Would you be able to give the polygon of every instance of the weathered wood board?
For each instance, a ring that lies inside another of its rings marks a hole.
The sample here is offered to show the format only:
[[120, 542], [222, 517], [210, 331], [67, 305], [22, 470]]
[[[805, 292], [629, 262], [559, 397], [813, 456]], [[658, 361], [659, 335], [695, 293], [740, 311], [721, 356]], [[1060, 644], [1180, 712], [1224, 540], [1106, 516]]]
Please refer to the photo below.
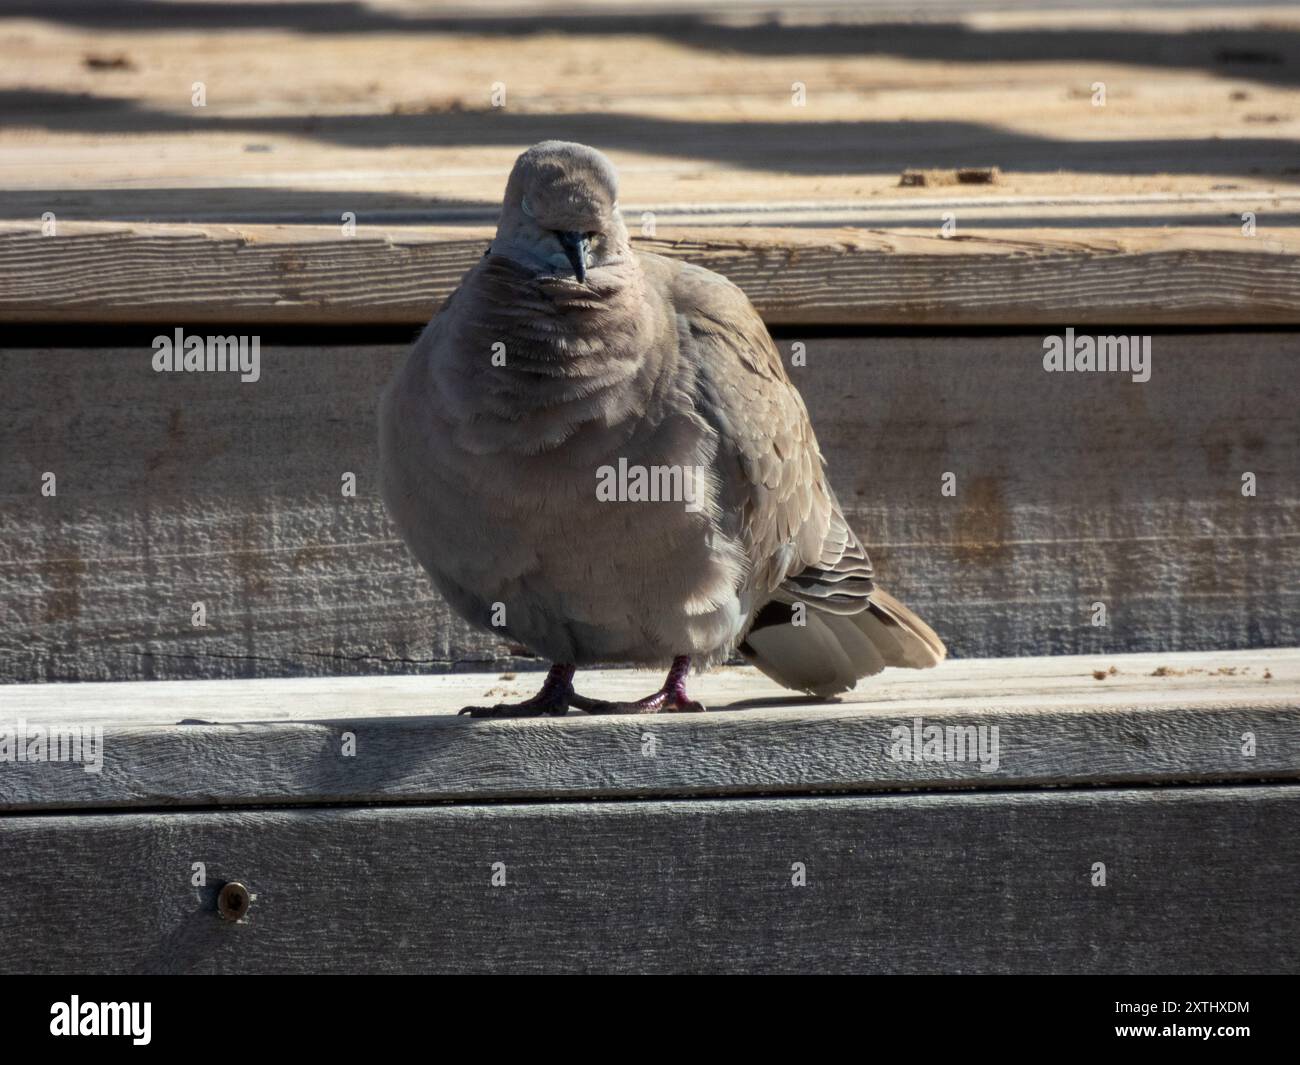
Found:
[[[695, 692], [720, 709], [697, 715], [479, 721], [450, 714], [462, 700], [522, 695], [537, 674], [492, 682], [482, 677], [11, 686], [0, 691], [0, 729], [103, 727], [102, 770], [33, 761], [0, 763], [0, 908], [12, 922], [0, 945], [0, 972], [964, 972], [1225, 973], [1297, 971], [1300, 945], [1300, 650], [956, 662], [925, 673], [896, 672], [838, 705], [768, 705], [769, 687], [750, 669], [723, 669], [698, 678]], [[885, 753], [919, 716], [926, 725], [983, 729], [1000, 764], [985, 773], [972, 746], [961, 758], [917, 763]], [[238, 923], [220, 919], [215, 897], [228, 880], [247, 885], [253, 904]], [[589, 674], [601, 695], [633, 692], [646, 673]], [[355, 754], [341, 754], [345, 731], [356, 737]]]
[[[1295, 785], [688, 801], [295, 809], [0, 817], [0, 907], [9, 922], [0, 943], [0, 971], [8, 973], [261, 972], [873, 972], [1294, 973], [1300, 966], [1300, 788]], [[246, 883], [254, 899], [239, 923], [220, 920], [213, 900], [227, 879]], [[203, 863], [205, 884], [194, 887], [195, 863]]]
[[[946, 200], [929, 205], [930, 226], [911, 214], [887, 228], [825, 228], [821, 218], [810, 228], [790, 228], [787, 215], [750, 214], [751, 224], [720, 228], [656, 225], [654, 238], [636, 237], [636, 247], [714, 268], [741, 286], [769, 324], [954, 326], [1054, 324], [1143, 325], [1300, 324], [1300, 227], [1275, 223], [1267, 208], [1300, 205], [1298, 195], [1284, 199], [1222, 201], [1203, 214], [1176, 213], [1181, 227], [1136, 229], [1143, 204], [1132, 204], [1108, 226], [1045, 229], [1047, 207], [1026, 205], [1020, 217], [1035, 228], [1000, 228], [985, 217], [967, 225], [965, 208]], [[337, 227], [137, 225], [63, 222], [48, 236], [35, 223], [0, 223], [0, 322], [127, 322], [169, 328], [175, 323], [423, 324], [488, 247], [492, 229], [361, 226], [347, 237]], [[944, 216], [960, 219], [951, 238], [939, 234]], [[1251, 237], [1241, 231], [1245, 211], [1257, 219]]]
[[[0, 72], [0, 153], [4, 188], [43, 194], [0, 207], [8, 217], [35, 219], [46, 209], [78, 218], [183, 219], [222, 210], [226, 221], [271, 220], [315, 211], [318, 222], [335, 221], [340, 210], [419, 212], [440, 206], [493, 203], [515, 154], [527, 144], [558, 135], [607, 149], [622, 168], [628, 204], [826, 202], [930, 194], [930, 187], [898, 188], [902, 170], [999, 166], [999, 189], [1007, 194], [1064, 196], [1294, 189], [1300, 16], [1286, 6], [1191, 5], [1184, 9], [1006, 10], [1006, 4], [945, 4], [940, 13], [902, 5], [799, 5], [797, 12], [750, 4], [730, 11], [666, 10], [653, 4], [541, 4], [502, 9], [314, 3], [176, 4], [36, 0], [5, 5], [6, 64]], [[957, 186], [953, 195], [979, 197], [987, 188]], [[102, 191], [85, 214], [81, 195]]]
[[[1292, 333], [1156, 334], [1147, 383], [1116, 374], [1045, 373], [1042, 333], [994, 337], [805, 337], [806, 365], [791, 370], [808, 403], [837, 493], [876, 562], [882, 584], [931, 621], [958, 657], [1285, 646], [1300, 642], [1300, 420], [1295, 415], [1296, 349]], [[453, 619], [394, 534], [376, 492], [374, 409], [402, 347], [265, 347], [256, 384], [221, 375], [154, 373], [148, 328], [135, 348], [0, 350], [0, 610], [0, 677], [8, 681], [396, 673], [522, 664], [516, 650]], [[40, 494], [45, 472], [57, 474], [57, 497]], [[342, 476], [356, 473], [357, 497], [342, 495]], [[956, 496], [941, 495], [943, 473], [956, 474]], [[1257, 495], [1242, 496], [1244, 473], [1256, 475]], [[195, 602], [205, 603], [206, 627], [192, 626]], [[1105, 604], [1107, 625], [1095, 626], [1096, 603]], [[796, 334], [787, 333], [780, 346], [789, 357]]]
[[[706, 14], [669, 5], [529, 4], [525, 10], [355, 4], [161, 5], [11, 4], [0, 17], [9, 57], [0, 79], [0, 320], [99, 321], [420, 322], [480, 252], [515, 154], [549, 136], [583, 140], [609, 152], [622, 173], [624, 211], [647, 247], [693, 258], [732, 275], [772, 323], [914, 325], [1072, 323], [1296, 323], [1300, 20], [1285, 7], [1029, 11], [965, 2], [921, 18], [891, 5], [803, 5], [781, 14], [742, 4]], [[991, 183], [961, 183], [957, 172], [992, 168]], [[354, 238], [339, 232], [345, 215], [357, 222]]]
[[[0, 738], [80, 731], [81, 761], [15, 760], [0, 761], [0, 812], [380, 802], [485, 801], [816, 793], [894, 790], [1236, 781], [1300, 779], [1300, 650], [1291, 650], [958, 661], [927, 671], [890, 671], [831, 704], [794, 698], [750, 668], [729, 667], [692, 679], [691, 693], [711, 708], [707, 713], [640, 717], [477, 720], [455, 714], [465, 704], [517, 701], [536, 690], [539, 673], [426, 677], [12, 686], [0, 689]], [[578, 690], [600, 698], [639, 698], [660, 682], [654, 674], [629, 670], [582, 672]], [[923, 747], [929, 727], [941, 728], [942, 747]]]

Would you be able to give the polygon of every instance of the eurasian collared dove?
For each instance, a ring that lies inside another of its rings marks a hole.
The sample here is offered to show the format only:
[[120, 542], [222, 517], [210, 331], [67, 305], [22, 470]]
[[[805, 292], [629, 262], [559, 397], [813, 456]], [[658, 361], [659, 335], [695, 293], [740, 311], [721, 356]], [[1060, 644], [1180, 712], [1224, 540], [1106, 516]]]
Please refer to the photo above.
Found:
[[[430, 323], [383, 396], [380, 434], [383, 494], [397, 528], [448, 603], [470, 622], [518, 642], [554, 664], [539, 694], [521, 704], [465, 708], [477, 716], [562, 714], [571, 706], [599, 713], [702, 709], [685, 695], [687, 672], [726, 660], [737, 648], [766, 675], [789, 688], [827, 697], [888, 666], [933, 667], [947, 652], [929, 625], [873, 584], [873, 568], [828, 484], [809, 416], [762, 321], [742, 291], [723, 277], [695, 265], [633, 250], [618, 212], [616, 172], [603, 154], [581, 144], [549, 141], [525, 150], [510, 173], [496, 238]], [[637, 703], [605, 703], [579, 697], [572, 686], [576, 667], [614, 663], [671, 666], [664, 688]]]

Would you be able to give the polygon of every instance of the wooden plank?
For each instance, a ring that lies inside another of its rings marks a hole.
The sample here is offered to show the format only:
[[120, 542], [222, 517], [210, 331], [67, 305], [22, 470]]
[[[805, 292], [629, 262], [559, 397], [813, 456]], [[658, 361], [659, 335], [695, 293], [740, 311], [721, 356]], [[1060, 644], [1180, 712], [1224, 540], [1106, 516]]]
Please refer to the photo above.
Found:
[[[943, 209], [935, 206], [931, 232], [779, 227], [781, 217], [758, 216], [769, 228], [656, 228], [656, 238], [637, 238], [638, 247], [698, 263], [726, 275], [743, 288], [769, 323], [802, 325], [1137, 325], [1292, 324], [1300, 321], [1300, 228], [1264, 229], [1253, 240], [1240, 234], [1240, 214], [1223, 210], [1217, 229], [1169, 230], [1097, 229], [1035, 230], [960, 229], [952, 239], [938, 235]], [[55, 237], [41, 237], [38, 223], [0, 224], [0, 321], [61, 322], [130, 322], [169, 328], [174, 322], [320, 325], [333, 322], [422, 325], [486, 249], [491, 228], [365, 228], [351, 238], [321, 227], [64, 224]]]
[[[1043, 372], [1042, 333], [996, 337], [785, 337], [783, 351], [802, 338], [808, 364], [791, 369], [809, 407], [837, 494], [876, 563], [882, 584], [931, 621], [956, 655], [966, 657], [1289, 646], [1300, 645], [1300, 425], [1294, 411], [1295, 343], [1291, 333], [1156, 334], [1150, 380], [1140, 385], [1122, 376]], [[526, 665], [517, 649], [452, 617], [394, 533], [377, 494], [374, 406], [404, 347], [263, 347], [258, 383], [204, 374], [154, 374], [150, 326], [132, 348], [0, 350], [0, 531], [0, 676], [5, 680], [113, 680], [396, 673]], [[1241, 496], [1243, 471], [1257, 476], [1257, 496]], [[57, 497], [39, 492], [46, 471], [57, 473]], [[941, 495], [942, 473], [956, 473], [957, 496]], [[357, 475], [356, 498], [340, 494], [344, 472]], [[206, 627], [192, 626], [193, 603], [205, 603]], [[1107, 626], [1093, 626], [1096, 602], [1107, 605]]]
[[[0, 811], [307, 803], [486, 801], [517, 799], [722, 795], [1258, 780], [1300, 779], [1300, 649], [1215, 654], [995, 660], [948, 663], [929, 673], [891, 673], [828, 706], [794, 698], [748, 668], [723, 670], [694, 680], [693, 693], [712, 708], [709, 713], [658, 717], [476, 720], [455, 715], [467, 703], [516, 699], [532, 693], [541, 678], [534, 672], [503, 681], [465, 675], [395, 680], [266, 681], [11, 687], [3, 690], [0, 745], [9, 732], [8, 760], [0, 764]], [[82, 729], [82, 759], [16, 761], [15, 737], [37, 736], [37, 725], [47, 732]], [[659, 678], [632, 671], [582, 673], [579, 689], [601, 697], [636, 697], [650, 691]]]
[[[797, 698], [747, 666], [723, 666], [691, 677], [691, 686], [714, 711], [780, 706], [787, 710], [841, 708], [906, 710], [912, 706], [939, 704], [976, 711], [1084, 706], [1091, 710], [1173, 707], [1273, 706], [1280, 699], [1290, 707], [1300, 689], [1300, 648], [1279, 648], [1247, 651], [1165, 652], [1150, 654], [951, 659], [933, 670], [889, 670], [829, 703]], [[522, 698], [533, 693], [545, 674], [538, 665], [506, 674], [471, 672], [362, 678], [340, 676], [242, 681], [118, 682], [0, 686], [0, 706], [6, 721], [20, 715], [33, 722], [59, 722], [66, 717], [81, 723], [141, 727], [175, 725], [183, 715], [195, 723], [220, 724], [354, 720], [452, 715], [466, 703]], [[641, 695], [647, 683], [660, 680], [653, 672], [639, 669], [583, 670], [579, 686], [619, 699]], [[702, 720], [668, 715], [661, 720]]]
[[[555, 135], [584, 140], [612, 153], [623, 170], [627, 202], [824, 201], [895, 195], [902, 170], [998, 166], [1006, 193], [1065, 195], [1291, 188], [1299, 119], [1292, 96], [1300, 63], [1296, 13], [1279, 6], [1200, 5], [1183, 10], [976, 10], [964, 3], [919, 19], [909, 7], [806, 5], [777, 19], [762, 6], [730, 11], [666, 10], [661, 5], [530, 5], [529, 10], [378, 10], [375, 6], [55, 4], [39, 1], [5, 8], [5, 29], [17, 43], [0, 75], [0, 175], [6, 188], [58, 192], [114, 191], [117, 211], [141, 220], [181, 204], [199, 213], [224, 200], [230, 221], [292, 203], [336, 216], [339, 209], [490, 202], [499, 195], [510, 161], [524, 145]], [[205, 107], [191, 106], [194, 81], [207, 86]], [[1107, 84], [1106, 106], [1093, 105], [1096, 82]], [[491, 106], [497, 83], [507, 90], [502, 107]], [[791, 93], [796, 82], [807, 90], [801, 107]]]
[[[519, 805], [349, 808], [0, 818], [0, 905], [10, 922], [0, 945], [0, 972], [265, 972], [884, 972], [1283, 973], [1300, 967], [1300, 916], [1294, 873], [1300, 861], [1300, 787], [1273, 786], [1185, 789]], [[216, 916], [214, 895], [231, 878], [245, 883], [254, 896], [247, 917], [236, 925]], [[206, 884], [190, 886], [195, 862], [204, 862]], [[807, 886], [793, 887], [795, 863], [803, 863]], [[503, 863], [504, 885], [492, 887], [493, 863]], [[1105, 863], [1106, 886], [1093, 886], [1096, 863]]]
[[[404, 222], [489, 221], [516, 152], [547, 136], [578, 138], [608, 151], [623, 173], [623, 198], [638, 232], [645, 211], [659, 218], [653, 246], [730, 272], [774, 324], [1021, 324], [1058, 321], [1200, 324], [1296, 322], [1296, 84], [1300, 19], [1281, 8], [1032, 12], [968, 3], [945, 9], [943, 21], [904, 19], [886, 5], [855, 11], [810, 3], [781, 20], [741, 4], [708, 15], [660, 5], [536, 5], [509, 11], [359, 9], [327, 5], [147, 6], [40, 5], [7, 9], [14, 56], [0, 76], [0, 294], [0, 321], [112, 321], [421, 322], [478, 253], [487, 233], [391, 229]], [[993, 186], [942, 183], [968, 167], [998, 168]], [[265, 230], [266, 222], [330, 224], [328, 231]], [[355, 241], [337, 237], [344, 211], [362, 224]], [[957, 219], [958, 239], [941, 241], [936, 233], [946, 213]], [[67, 239], [34, 238], [48, 213]], [[900, 184], [904, 170], [932, 174], [923, 188]], [[1241, 215], [1256, 214], [1259, 237], [1240, 237]], [[205, 106], [192, 106], [193, 82], [204, 82]], [[1094, 105], [1096, 83], [1108, 85], [1105, 106]], [[137, 228], [94, 228], [114, 218]]]

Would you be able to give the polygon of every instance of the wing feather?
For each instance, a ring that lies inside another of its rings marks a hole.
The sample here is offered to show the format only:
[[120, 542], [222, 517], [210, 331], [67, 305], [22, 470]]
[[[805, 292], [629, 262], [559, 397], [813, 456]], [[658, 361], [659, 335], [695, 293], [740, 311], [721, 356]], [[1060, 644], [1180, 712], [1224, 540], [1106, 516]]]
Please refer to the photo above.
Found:
[[741, 535], [755, 580], [770, 597], [800, 601], [833, 614], [856, 614], [866, 609], [874, 587], [872, 566], [867, 553], [848, 524], [826, 478], [825, 465], [804, 403], [788, 374], [767, 328], [743, 292], [724, 278], [702, 268], [681, 265], [673, 291], [681, 338], [699, 372], [701, 415], [715, 426], [721, 438], [719, 462], [734, 463], [735, 474], [723, 488], [724, 503], [736, 507], [741, 517]]

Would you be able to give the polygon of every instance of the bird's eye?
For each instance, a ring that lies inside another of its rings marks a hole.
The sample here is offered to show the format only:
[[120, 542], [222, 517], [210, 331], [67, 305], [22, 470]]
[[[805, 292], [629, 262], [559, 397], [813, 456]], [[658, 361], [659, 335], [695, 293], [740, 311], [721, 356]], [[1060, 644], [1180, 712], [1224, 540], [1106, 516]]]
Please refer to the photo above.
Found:
[[593, 240], [599, 235], [599, 231], [591, 231], [584, 234], [585, 238], [588, 240]]

